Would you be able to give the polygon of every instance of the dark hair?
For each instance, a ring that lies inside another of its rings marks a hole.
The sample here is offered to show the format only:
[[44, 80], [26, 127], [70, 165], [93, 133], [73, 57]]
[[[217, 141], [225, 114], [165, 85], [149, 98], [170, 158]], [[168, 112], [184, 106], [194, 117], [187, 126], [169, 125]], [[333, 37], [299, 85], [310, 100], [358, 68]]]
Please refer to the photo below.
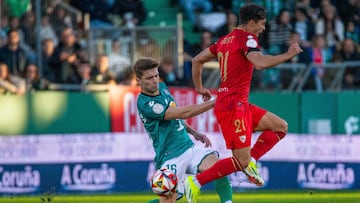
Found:
[[16, 29], [9, 29], [7, 32], [7, 36], [9, 37], [11, 33], [15, 32], [19, 34], [19, 31]]
[[257, 22], [260, 20], [266, 19], [266, 11], [262, 6], [252, 3], [248, 3], [240, 9], [240, 24], [246, 24], [251, 20], [255, 20], [253, 21]]
[[137, 78], [141, 78], [142, 74], [143, 76], [143, 71], [149, 70], [150, 69], [157, 68], [159, 66], [159, 62], [154, 59], [150, 58], [141, 58], [137, 60], [133, 67], [133, 69], [135, 73]]

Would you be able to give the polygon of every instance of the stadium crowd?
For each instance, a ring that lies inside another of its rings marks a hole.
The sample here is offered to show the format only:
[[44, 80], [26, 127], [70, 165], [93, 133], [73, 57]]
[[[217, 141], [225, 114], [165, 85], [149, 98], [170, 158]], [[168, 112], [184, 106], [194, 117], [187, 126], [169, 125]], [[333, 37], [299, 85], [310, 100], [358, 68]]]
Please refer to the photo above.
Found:
[[[36, 18], [34, 6], [34, 0], [1, 0], [0, 36], [0, 93], [22, 94], [32, 91], [49, 89], [49, 84], [75, 84], [79, 85], [96, 84], [113, 84], [136, 85], [131, 68], [134, 58], [145, 56], [158, 57], [161, 63], [160, 72], [161, 76], [169, 86], [191, 86], [191, 58], [235, 27], [238, 22], [238, 10], [244, 3], [253, 2], [264, 6], [268, 11], [267, 28], [260, 38], [262, 47], [265, 53], [278, 54], [286, 50], [291, 42], [299, 42], [305, 51], [288, 63], [297, 63], [314, 64], [310, 73], [310, 78], [304, 88], [320, 91], [333, 80], [335, 73], [324, 68], [323, 64], [331, 62], [360, 61], [360, 2], [356, 0], [255, 0], [251, 1], [241, 0], [169, 0], [169, 6], [176, 7], [185, 14], [185, 19], [191, 22], [192, 31], [199, 33], [200, 39], [195, 43], [191, 43], [184, 36], [184, 63], [182, 76], [177, 75], [175, 64], [171, 57], [161, 56], [156, 40], [150, 39], [139, 41], [149, 48], [138, 51], [135, 56], [123, 55], [119, 40], [112, 40], [110, 53], [97, 55], [92, 64], [88, 51], [83, 27], [74, 21], [64, 7], [60, 6], [58, 0], [53, 0], [42, 6], [41, 24], [39, 28], [40, 38], [36, 35]], [[64, 0], [60, 1], [90, 15], [90, 24], [91, 28], [102, 27], [125, 27], [130, 28], [143, 25], [148, 16], [149, 11], [142, 0]], [[253, 90], [273, 90], [287, 88], [296, 74], [293, 70], [270, 69], [262, 72], [254, 72]], [[360, 89], [360, 65], [358, 67], [347, 67], [343, 76], [342, 89]], [[212, 22], [218, 26], [214, 27], [206, 23], [211, 14], [219, 14], [225, 17], [222, 22]], [[37, 42], [41, 39], [41, 68], [38, 67]]]

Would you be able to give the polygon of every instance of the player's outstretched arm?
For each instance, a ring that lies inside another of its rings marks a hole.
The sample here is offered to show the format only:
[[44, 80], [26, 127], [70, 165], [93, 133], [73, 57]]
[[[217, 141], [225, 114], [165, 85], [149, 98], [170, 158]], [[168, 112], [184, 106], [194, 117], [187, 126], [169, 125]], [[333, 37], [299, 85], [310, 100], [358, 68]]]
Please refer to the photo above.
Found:
[[203, 64], [212, 60], [216, 58], [216, 56], [211, 53], [209, 49], [210, 48], [206, 48], [197, 55], [192, 59], [192, 77], [194, 86], [197, 93], [202, 94], [203, 98], [203, 101], [207, 101], [211, 99], [211, 92], [207, 89], [203, 87], [202, 78]]
[[196, 140], [201, 142], [206, 145], [204, 146], [206, 147], [211, 147], [212, 145], [210, 140], [206, 135], [199, 132], [193, 128], [185, 121], [184, 121], [187, 132], [192, 135], [195, 139]]
[[164, 119], [166, 120], [177, 119], [186, 119], [192, 117], [193, 117], [209, 110], [214, 107], [215, 101], [216, 100], [212, 100], [212, 101], [205, 102], [201, 104], [191, 105], [183, 107], [177, 107], [169, 106], [165, 113]]
[[276, 55], [265, 55], [263, 54], [259, 51], [253, 51], [248, 53], [247, 56], [248, 60], [254, 65], [255, 69], [260, 70], [270, 68], [277, 65], [285, 62], [289, 60], [303, 51], [299, 45], [298, 43], [293, 43], [289, 48], [287, 52], [282, 54]]

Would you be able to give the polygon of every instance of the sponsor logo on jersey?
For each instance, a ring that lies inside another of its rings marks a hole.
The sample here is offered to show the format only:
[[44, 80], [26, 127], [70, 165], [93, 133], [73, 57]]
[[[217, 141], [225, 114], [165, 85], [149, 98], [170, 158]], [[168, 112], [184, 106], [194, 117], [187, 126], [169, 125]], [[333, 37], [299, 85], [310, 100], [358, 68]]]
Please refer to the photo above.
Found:
[[246, 43], [246, 46], [250, 48], [256, 48], [257, 47], [257, 43], [255, 39], [251, 38], [252, 39], [248, 39]]
[[246, 135], [242, 135], [240, 136], [239, 137], [240, 141], [243, 143], [247, 142], [246, 141]]
[[153, 105], [152, 109], [154, 113], [159, 114], [163, 112], [164, 108], [165, 107], [161, 104], [157, 103]]

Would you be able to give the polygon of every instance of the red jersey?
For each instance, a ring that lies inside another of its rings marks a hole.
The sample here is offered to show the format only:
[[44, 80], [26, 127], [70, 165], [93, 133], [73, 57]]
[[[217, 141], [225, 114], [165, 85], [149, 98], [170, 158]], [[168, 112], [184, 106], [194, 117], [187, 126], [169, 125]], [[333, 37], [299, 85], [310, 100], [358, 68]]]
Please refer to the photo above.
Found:
[[256, 36], [240, 29], [235, 28], [232, 32], [220, 38], [216, 43], [209, 47], [210, 52], [217, 56], [221, 72], [221, 81], [217, 96], [216, 109], [220, 110], [233, 110], [235, 105], [239, 102], [244, 103], [248, 103], [249, 97], [250, 87], [253, 71], [253, 64], [246, 58], [246, 54], [250, 51], [259, 51], [260, 47]]

